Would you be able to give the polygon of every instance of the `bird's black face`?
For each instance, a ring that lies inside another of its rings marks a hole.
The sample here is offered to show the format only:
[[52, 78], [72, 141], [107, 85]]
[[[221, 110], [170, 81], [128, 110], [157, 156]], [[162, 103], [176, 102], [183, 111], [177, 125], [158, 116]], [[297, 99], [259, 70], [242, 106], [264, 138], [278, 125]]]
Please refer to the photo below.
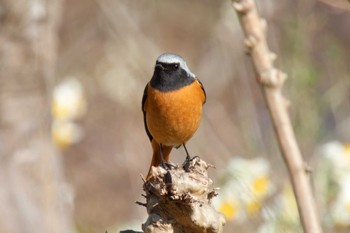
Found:
[[195, 79], [195, 78], [190, 75], [181, 67], [180, 63], [165, 63], [159, 62], [157, 61], [154, 72], [153, 76], [150, 83], [152, 87], [158, 90], [163, 92], [176, 90], [181, 88], [192, 83]]

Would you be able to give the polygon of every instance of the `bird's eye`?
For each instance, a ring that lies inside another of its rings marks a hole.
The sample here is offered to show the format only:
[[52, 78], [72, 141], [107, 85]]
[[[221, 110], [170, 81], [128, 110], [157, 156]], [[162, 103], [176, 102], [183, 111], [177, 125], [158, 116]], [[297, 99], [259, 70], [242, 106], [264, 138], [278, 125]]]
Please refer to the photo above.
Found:
[[177, 69], [179, 68], [179, 64], [174, 64], [174, 68]]

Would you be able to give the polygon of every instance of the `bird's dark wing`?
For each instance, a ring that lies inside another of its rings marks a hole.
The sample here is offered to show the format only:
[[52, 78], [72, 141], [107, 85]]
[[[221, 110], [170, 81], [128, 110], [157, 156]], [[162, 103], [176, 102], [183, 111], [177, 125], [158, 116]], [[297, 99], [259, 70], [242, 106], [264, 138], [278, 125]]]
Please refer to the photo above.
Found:
[[143, 96], [142, 99], [142, 109], [144, 120], [144, 124], [146, 132], [150, 140], [151, 142], [153, 138], [153, 137], [150, 133], [147, 126], [146, 117], [145, 103], [147, 99], [148, 88], [148, 84], [147, 84], [144, 90]]
[[207, 103], [206, 102], [206, 97], [207, 99], [206, 92], [203, 85], [201, 81], [197, 78], [198, 81], [203, 91], [205, 98], [203, 104]]

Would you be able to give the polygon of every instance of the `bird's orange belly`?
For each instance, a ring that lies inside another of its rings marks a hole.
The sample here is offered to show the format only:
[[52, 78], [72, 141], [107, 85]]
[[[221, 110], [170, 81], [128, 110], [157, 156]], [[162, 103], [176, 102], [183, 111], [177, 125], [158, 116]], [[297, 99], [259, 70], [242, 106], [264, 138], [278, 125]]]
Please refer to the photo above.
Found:
[[155, 93], [150, 93], [148, 101], [149, 101], [149, 108], [146, 114], [146, 119], [148, 128], [151, 134], [156, 141], [164, 145], [173, 146], [181, 145], [189, 140], [198, 128], [200, 122], [202, 111], [202, 93], [191, 85], [190, 85], [178, 91], [160, 92], [156, 90], [150, 90]]

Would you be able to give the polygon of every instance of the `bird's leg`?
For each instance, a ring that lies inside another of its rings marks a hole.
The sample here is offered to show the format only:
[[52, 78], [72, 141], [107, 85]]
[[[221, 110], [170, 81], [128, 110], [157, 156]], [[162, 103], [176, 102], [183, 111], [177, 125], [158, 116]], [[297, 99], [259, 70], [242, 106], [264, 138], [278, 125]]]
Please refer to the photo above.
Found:
[[159, 146], [160, 144], [160, 152], [161, 162], [161, 166], [167, 171], [165, 175], [165, 183], [167, 184], [171, 184], [172, 182], [172, 178], [170, 174], [169, 169], [171, 169], [171, 165], [165, 161], [164, 157], [163, 152], [162, 144], [160, 142]]
[[168, 170], [172, 168], [174, 168], [174, 166], [166, 161], [164, 158], [163, 149], [161, 142], [159, 145], [160, 145], [160, 153], [161, 161], [160, 165], [165, 169]]
[[186, 147], [184, 143], [183, 142], [183, 146], [185, 150], [186, 154], [186, 158], [184, 164], [186, 164], [190, 162], [191, 160], [191, 158]]
[[162, 167], [167, 170], [168, 168], [167, 163], [166, 163], [164, 158], [162, 145], [160, 142], [159, 146], [160, 144], [160, 150], [161, 164]]
[[190, 157], [189, 153], [185, 145], [185, 143], [182, 144], [186, 152], [186, 158], [183, 164], [184, 169], [187, 171], [189, 166], [189, 163], [194, 159], [198, 157], [199, 156], [194, 156], [192, 159], [191, 156]]

